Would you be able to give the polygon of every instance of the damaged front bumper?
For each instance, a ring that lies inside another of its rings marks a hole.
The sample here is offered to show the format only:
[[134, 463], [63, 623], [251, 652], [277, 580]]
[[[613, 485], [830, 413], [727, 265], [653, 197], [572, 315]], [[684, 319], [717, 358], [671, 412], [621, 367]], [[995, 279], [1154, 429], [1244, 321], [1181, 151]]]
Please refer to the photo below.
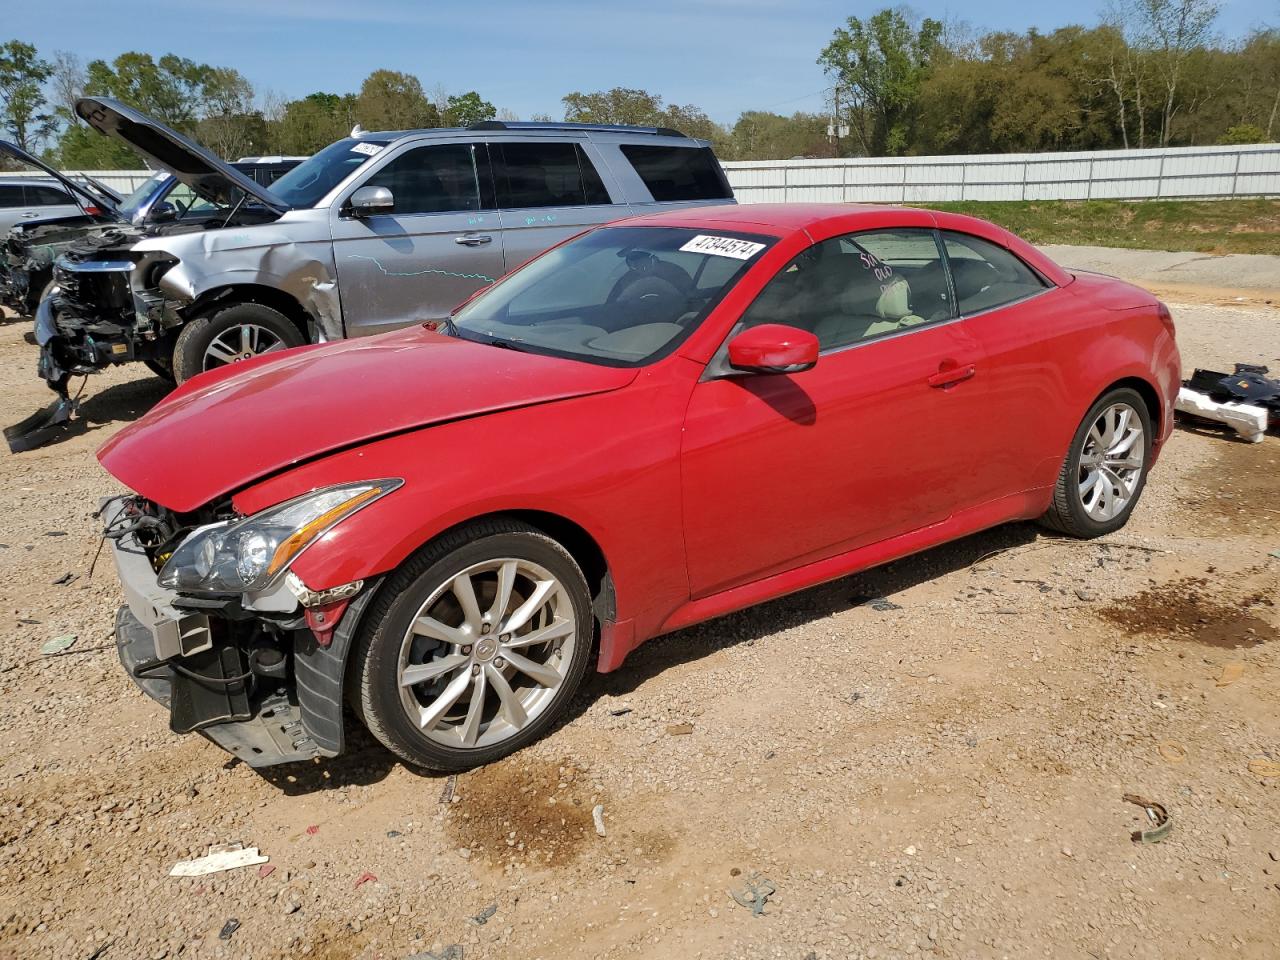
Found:
[[[294, 611], [259, 612], [243, 607], [240, 598], [214, 599], [182, 596], [159, 585], [152, 562], [134, 534], [109, 537], [126, 600], [117, 612], [115, 630], [118, 656], [126, 672], [142, 691], [169, 710], [170, 729], [177, 733], [197, 732], [255, 768], [340, 754], [343, 749], [343, 672], [354, 629], [377, 584], [370, 584], [347, 603], [335, 626], [331, 619], [319, 636], [309, 628], [301, 607]], [[105, 501], [102, 513], [109, 529], [119, 529], [128, 497]]]

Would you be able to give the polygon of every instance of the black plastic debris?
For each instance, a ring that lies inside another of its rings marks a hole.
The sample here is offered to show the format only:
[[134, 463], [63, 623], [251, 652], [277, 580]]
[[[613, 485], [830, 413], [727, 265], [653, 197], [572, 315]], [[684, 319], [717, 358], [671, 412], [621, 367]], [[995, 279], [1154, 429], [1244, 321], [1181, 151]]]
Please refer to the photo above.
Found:
[[241, 922], [236, 918], [229, 918], [219, 932], [219, 939], [224, 940], [230, 940], [232, 936], [241, 926]]
[[878, 612], [885, 612], [901, 610], [901, 606], [884, 597], [872, 597], [859, 595], [850, 599], [853, 606], [867, 606]]
[[55, 402], [17, 423], [4, 428], [4, 435], [11, 452], [18, 453], [38, 448], [50, 442], [67, 429], [79, 402], [61, 394]]
[[471, 918], [473, 923], [477, 925], [485, 925], [496, 913], [499, 905], [495, 902], [482, 910], [479, 914], [475, 915]]
[[1220, 401], [1233, 400], [1264, 407], [1273, 415], [1280, 415], [1280, 379], [1268, 377], [1268, 366], [1236, 363], [1232, 374], [1198, 368], [1194, 370], [1192, 377], [1183, 382], [1184, 387], [1207, 394], [1211, 399]]

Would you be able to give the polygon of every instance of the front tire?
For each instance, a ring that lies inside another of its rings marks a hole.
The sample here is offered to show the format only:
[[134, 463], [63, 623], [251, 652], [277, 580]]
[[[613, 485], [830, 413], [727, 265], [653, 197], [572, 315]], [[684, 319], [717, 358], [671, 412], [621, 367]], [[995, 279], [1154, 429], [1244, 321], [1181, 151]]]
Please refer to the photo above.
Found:
[[173, 351], [173, 376], [179, 384], [199, 373], [252, 357], [303, 345], [306, 339], [296, 325], [282, 313], [264, 305], [252, 302], [241, 302], [230, 304], [189, 322], [180, 331]]
[[1131, 388], [1118, 388], [1107, 393], [1094, 403], [1076, 431], [1055, 487], [1053, 502], [1041, 521], [1047, 527], [1080, 539], [1091, 539], [1118, 530], [1126, 524], [1143, 491], [1151, 458], [1152, 433], [1151, 416], [1143, 397]]
[[562, 717], [588, 666], [594, 633], [589, 593], [582, 571], [565, 549], [533, 527], [507, 520], [490, 520], [468, 525], [438, 539], [413, 557], [385, 584], [367, 614], [353, 654], [353, 699], [371, 733], [403, 760], [428, 769], [457, 772], [493, 762], [544, 736]]

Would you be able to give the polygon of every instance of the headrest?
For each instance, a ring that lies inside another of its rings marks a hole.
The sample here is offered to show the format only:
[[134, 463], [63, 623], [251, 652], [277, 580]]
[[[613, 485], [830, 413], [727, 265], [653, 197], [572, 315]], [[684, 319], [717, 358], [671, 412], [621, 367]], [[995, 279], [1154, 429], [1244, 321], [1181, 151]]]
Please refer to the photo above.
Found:
[[898, 277], [890, 280], [888, 284], [881, 293], [876, 306], [876, 312], [881, 318], [889, 320], [899, 320], [911, 313], [910, 302], [910, 290], [909, 285], [905, 279]]

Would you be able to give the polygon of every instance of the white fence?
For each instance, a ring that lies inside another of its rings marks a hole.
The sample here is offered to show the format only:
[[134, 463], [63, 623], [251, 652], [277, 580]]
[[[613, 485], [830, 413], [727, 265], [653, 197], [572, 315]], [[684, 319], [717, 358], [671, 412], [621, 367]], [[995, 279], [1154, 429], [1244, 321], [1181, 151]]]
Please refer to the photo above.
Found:
[[[966, 200], [1175, 199], [1280, 196], [1280, 144], [1029, 154], [729, 162], [723, 164], [739, 202], [797, 201], [919, 203]], [[125, 196], [152, 175], [151, 171], [83, 171]]]
[[739, 202], [851, 202], [922, 203], [965, 200], [988, 201], [1116, 199], [1175, 199], [1280, 196], [1280, 143], [1258, 145], [1028, 154], [810, 160], [724, 162], [724, 167]]

